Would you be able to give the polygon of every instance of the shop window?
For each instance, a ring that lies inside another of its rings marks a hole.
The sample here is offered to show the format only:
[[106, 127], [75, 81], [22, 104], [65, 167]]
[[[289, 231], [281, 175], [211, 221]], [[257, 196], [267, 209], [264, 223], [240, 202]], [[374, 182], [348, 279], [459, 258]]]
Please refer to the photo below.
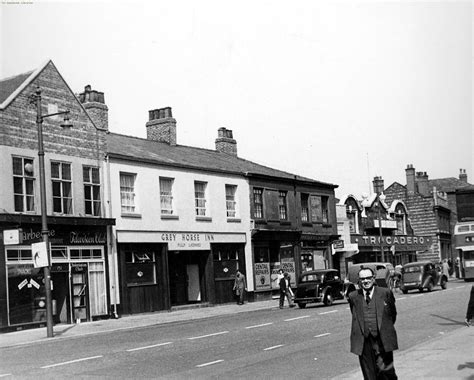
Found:
[[237, 186], [233, 185], [227, 185], [226, 183], [225, 187], [226, 195], [226, 210], [227, 218], [236, 218], [237, 216], [237, 207], [236, 196]]
[[73, 214], [72, 204], [73, 206], [72, 188], [71, 165], [70, 163], [60, 162], [51, 162], [51, 175], [52, 183], [53, 205], [53, 212], [61, 214]]
[[239, 260], [243, 255], [242, 247], [238, 246], [234, 244], [214, 244], [213, 247], [214, 274], [216, 279], [218, 278], [225, 279], [232, 278], [235, 274], [239, 267]]
[[89, 265], [89, 296], [90, 312], [92, 316], [104, 315], [107, 314], [107, 294], [105, 277], [104, 262], [90, 262]]
[[100, 179], [99, 168], [87, 166], [83, 166], [83, 176], [84, 190], [85, 212], [86, 215], [99, 216], [101, 215], [101, 208], [100, 185]]
[[121, 206], [121, 213], [136, 213], [136, 199], [135, 188], [136, 174], [120, 173], [120, 184]]
[[302, 222], [309, 222], [309, 195], [307, 194], [301, 194], [301, 218]]
[[287, 220], [288, 217], [287, 212], [287, 192], [285, 191], [279, 191], [279, 219], [282, 220]]
[[19, 249], [8, 249], [7, 252], [7, 261], [17, 262], [18, 261], [31, 261], [32, 259], [32, 253], [31, 249], [27, 248], [21, 248]]
[[205, 216], [207, 215], [207, 211], [206, 204], [207, 203], [206, 196], [207, 182], [202, 182], [196, 181], [194, 182], [195, 196], [195, 210], [196, 216]]
[[13, 157], [13, 172], [14, 194], [14, 208], [16, 212], [31, 212], [35, 211], [34, 194], [35, 179], [34, 172], [33, 159], [21, 157]]
[[156, 271], [155, 252], [149, 252], [125, 251], [126, 267], [126, 279], [128, 287], [129, 286], [151, 284], [156, 284]]
[[51, 256], [53, 260], [63, 260], [68, 259], [67, 247], [66, 249], [66, 247], [54, 246], [55, 247], [51, 247]]
[[168, 178], [160, 177], [159, 181], [160, 189], [160, 206], [162, 215], [173, 215], [174, 211], [173, 210], [173, 195], [172, 191], [174, 180], [173, 178]]
[[71, 249], [70, 250], [70, 256], [71, 260], [80, 260], [98, 258], [102, 258], [103, 256], [103, 252], [101, 249], [79, 248], [73, 248]]
[[254, 188], [253, 191], [253, 198], [254, 214], [254, 218], [258, 219], [262, 219], [264, 217], [263, 210], [263, 189], [259, 188]]

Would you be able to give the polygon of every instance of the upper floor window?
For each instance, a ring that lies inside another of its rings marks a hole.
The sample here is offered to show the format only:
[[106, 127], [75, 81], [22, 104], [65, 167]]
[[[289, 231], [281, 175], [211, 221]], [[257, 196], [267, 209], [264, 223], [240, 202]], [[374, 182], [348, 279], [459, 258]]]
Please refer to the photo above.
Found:
[[396, 234], [399, 235], [404, 235], [407, 233], [406, 226], [406, 215], [404, 207], [400, 204], [398, 204], [395, 209], [395, 218], [397, 230], [396, 229]]
[[121, 206], [121, 213], [135, 213], [136, 211], [135, 186], [136, 174], [120, 173], [120, 184]]
[[236, 218], [237, 216], [237, 207], [236, 196], [237, 186], [233, 185], [227, 185], [226, 183], [225, 187], [226, 195], [226, 213], [228, 218]]
[[329, 198], [326, 196], [322, 196], [321, 199], [322, 215], [322, 219], [323, 223], [329, 223], [329, 206], [328, 208]]
[[160, 177], [159, 181], [160, 187], [160, 197], [161, 215], [173, 215], [173, 195], [172, 191], [174, 180], [173, 178], [168, 178]]
[[309, 199], [309, 195], [307, 194], [301, 194], [301, 221], [304, 222], [309, 222], [309, 202], [308, 204]]
[[254, 188], [253, 190], [253, 194], [254, 214], [254, 218], [260, 219], [263, 218], [263, 189], [259, 188]]
[[84, 197], [85, 205], [85, 215], [100, 216], [101, 214], [101, 207], [100, 184], [100, 176], [98, 167], [83, 166]]
[[207, 184], [208, 183], [204, 182], [195, 181], [194, 185], [195, 191], [195, 208], [196, 216], [206, 216], [207, 214], [206, 203], [207, 203], [206, 196], [206, 192]]
[[328, 197], [326, 196], [310, 195], [310, 208], [311, 222], [317, 222], [328, 223], [329, 219], [328, 202]]
[[35, 179], [34, 174], [33, 159], [21, 157], [13, 157], [13, 172], [14, 194], [14, 208], [16, 212], [30, 212], [35, 210], [34, 197], [34, 187]]
[[287, 215], [287, 192], [285, 191], [279, 191], [279, 216], [280, 220], [286, 220], [288, 216]]
[[72, 187], [71, 164], [63, 162], [51, 162], [51, 174], [53, 193], [53, 210], [55, 213], [68, 214], [73, 214], [72, 206], [73, 202], [72, 193]]

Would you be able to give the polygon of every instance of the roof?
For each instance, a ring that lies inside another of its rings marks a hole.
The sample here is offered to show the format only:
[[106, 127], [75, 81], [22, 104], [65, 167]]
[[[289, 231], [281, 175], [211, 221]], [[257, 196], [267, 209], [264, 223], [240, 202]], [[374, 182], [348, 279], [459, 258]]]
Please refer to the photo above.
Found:
[[458, 189], [469, 188], [474, 189], [474, 185], [470, 184], [459, 179], [454, 177], [447, 177], [449, 178], [444, 178], [428, 180], [429, 186], [430, 188], [435, 187], [438, 191], [447, 192], [453, 192]]
[[21, 74], [11, 77], [0, 80], [0, 105], [13, 94], [15, 90], [19, 88], [21, 84], [27, 80], [34, 71], [29, 71], [29, 72]]
[[280, 179], [295, 180], [302, 182], [334, 188], [339, 187], [336, 185], [318, 181], [271, 168], [231, 155], [212, 150], [181, 145], [171, 146], [165, 143], [132, 136], [128, 136], [114, 133], [109, 133], [107, 136], [108, 153], [111, 157], [130, 160], [198, 170], [205, 170], [216, 172], [238, 175], [271, 177]]

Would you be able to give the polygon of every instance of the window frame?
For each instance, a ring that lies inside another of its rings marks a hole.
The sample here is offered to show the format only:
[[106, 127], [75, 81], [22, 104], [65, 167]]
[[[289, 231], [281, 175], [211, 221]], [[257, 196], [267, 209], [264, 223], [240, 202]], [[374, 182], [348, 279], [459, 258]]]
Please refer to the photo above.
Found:
[[284, 221], [288, 220], [288, 202], [287, 198], [288, 192], [286, 191], [280, 190], [279, 193], [279, 202], [278, 200], [279, 206], [279, 219]]
[[263, 219], [264, 217], [264, 207], [263, 192], [263, 188], [255, 187], [254, 187], [252, 192], [253, 196], [253, 217], [256, 219]]
[[[132, 214], [138, 214], [138, 206], [136, 189], [137, 177], [137, 173], [124, 172], [120, 172], [119, 175], [120, 200], [121, 210], [121, 215]], [[131, 187], [129, 185], [127, 191], [124, 190], [125, 186], [122, 183], [122, 178], [126, 177], [132, 179]], [[123, 203], [126, 199], [129, 203]], [[123, 195], [129, 195], [128, 197]]]
[[[207, 196], [207, 192], [208, 182], [202, 181], [194, 181], [194, 195], [195, 217], [205, 217], [209, 216], [209, 213], [207, 205], [208, 203]], [[198, 185], [199, 186], [203, 185], [203, 189], [198, 189]]]
[[[85, 215], [95, 216], [100, 217], [102, 214], [101, 183], [100, 172], [100, 168], [95, 166], [87, 165], [83, 165], [83, 175], [84, 197], [84, 209]], [[94, 171], [98, 171], [97, 172], [98, 183], [94, 182]], [[85, 180], [85, 172], [88, 171], [88, 181]], [[88, 214], [88, 203], [90, 208], [91, 212]], [[90, 200], [87, 196], [89, 191], [90, 195]], [[94, 196], [97, 195], [98, 199]]]
[[[12, 156], [12, 166], [13, 188], [13, 207], [15, 212], [26, 213], [34, 213], [36, 210], [35, 193], [36, 177], [34, 171], [34, 159], [29, 157], [21, 156]], [[21, 160], [21, 174], [15, 172], [15, 160]], [[32, 174], [28, 175], [25, 168], [28, 164], [32, 166]], [[17, 193], [17, 182], [21, 180], [21, 193]], [[17, 199], [21, 199], [21, 210], [17, 208]], [[28, 194], [29, 190], [31, 190], [31, 194]]]
[[[52, 195], [53, 211], [54, 214], [67, 215], [73, 215], [74, 211], [73, 206], [74, 206], [73, 185], [73, 177], [72, 164], [71, 162], [51, 160], [50, 162], [51, 174]], [[58, 165], [58, 177], [54, 176], [53, 177], [55, 170], [52, 169], [54, 165]], [[64, 178], [65, 170], [68, 166], [69, 178]], [[59, 186], [59, 195], [55, 195], [56, 193], [55, 185]], [[69, 185], [69, 196], [64, 194], [68, 192], [67, 189], [67, 185]], [[60, 205], [60, 211], [55, 207]]]
[[[175, 212], [173, 199], [173, 192], [174, 178], [170, 177], [164, 177], [160, 176], [159, 179], [160, 204], [160, 214], [167, 216], [171, 215], [175, 215]], [[169, 181], [169, 189], [168, 194], [165, 194], [167, 189], [164, 189], [164, 183]], [[165, 203], [170, 206], [168, 208], [164, 207]]]
[[225, 184], [226, 209], [226, 215], [228, 219], [234, 219], [238, 218], [237, 197], [237, 185], [229, 184]]

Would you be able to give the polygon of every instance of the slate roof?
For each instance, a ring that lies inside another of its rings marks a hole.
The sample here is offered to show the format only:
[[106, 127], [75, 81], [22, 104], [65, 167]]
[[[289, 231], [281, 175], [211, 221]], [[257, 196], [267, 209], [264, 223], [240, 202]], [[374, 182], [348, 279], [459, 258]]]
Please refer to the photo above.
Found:
[[296, 180], [322, 186], [334, 188], [339, 187], [336, 185], [318, 181], [271, 168], [231, 155], [212, 150], [181, 145], [171, 146], [166, 143], [130, 136], [113, 133], [108, 133], [107, 138], [108, 152], [111, 157], [147, 162], [169, 166], [200, 170], [206, 170], [210, 171], [230, 174], [250, 176], [254, 175], [261, 176], [278, 178], [279, 179]]
[[457, 189], [470, 188], [474, 189], [474, 185], [465, 182], [457, 178], [453, 177], [444, 178], [428, 180], [429, 186], [430, 188], [435, 187], [438, 191], [447, 192], [453, 192]]
[[26, 81], [26, 79], [34, 72], [29, 70], [29, 72], [21, 74], [11, 77], [0, 80], [0, 104], [4, 102], [13, 92], [19, 88], [22, 83]]

